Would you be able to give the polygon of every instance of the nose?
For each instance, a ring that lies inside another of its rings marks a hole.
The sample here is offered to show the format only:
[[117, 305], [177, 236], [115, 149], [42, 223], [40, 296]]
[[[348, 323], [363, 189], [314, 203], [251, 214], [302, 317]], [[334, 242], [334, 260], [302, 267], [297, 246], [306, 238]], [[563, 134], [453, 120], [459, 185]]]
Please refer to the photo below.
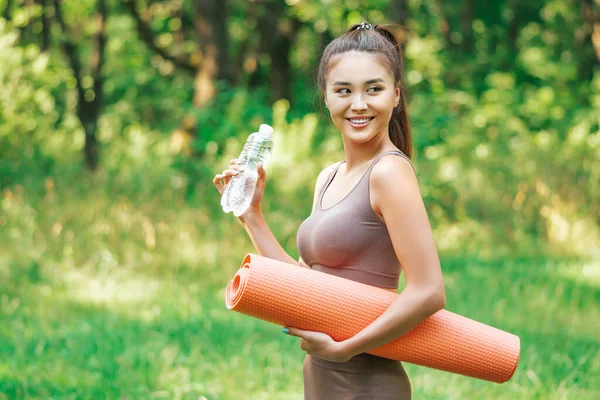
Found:
[[364, 111], [367, 110], [367, 105], [363, 98], [362, 93], [358, 93], [353, 97], [351, 105], [351, 110], [356, 112], [360, 111]]

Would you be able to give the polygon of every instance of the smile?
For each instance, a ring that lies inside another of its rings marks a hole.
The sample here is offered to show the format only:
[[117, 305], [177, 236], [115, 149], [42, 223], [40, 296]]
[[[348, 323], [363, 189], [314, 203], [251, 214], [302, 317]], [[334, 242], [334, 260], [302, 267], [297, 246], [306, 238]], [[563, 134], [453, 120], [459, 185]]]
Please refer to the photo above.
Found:
[[346, 119], [349, 121], [350, 125], [354, 127], [359, 128], [366, 126], [375, 117], [367, 117], [365, 118], [358, 118]]

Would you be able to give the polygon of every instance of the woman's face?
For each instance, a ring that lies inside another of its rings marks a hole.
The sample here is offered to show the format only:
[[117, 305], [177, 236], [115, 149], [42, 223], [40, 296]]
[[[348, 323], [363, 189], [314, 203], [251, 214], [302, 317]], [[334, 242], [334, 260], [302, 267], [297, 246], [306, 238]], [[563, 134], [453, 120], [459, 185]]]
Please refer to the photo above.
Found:
[[380, 62], [379, 58], [371, 53], [350, 51], [332, 58], [332, 65], [326, 77], [326, 87], [325, 100], [334, 124], [348, 140], [358, 143], [366, 142], [378, 136], [388, 135], [388, 128], [393, 109], [399, 103], [400, 89], [394, 85], [394, 78], [391, 72]]

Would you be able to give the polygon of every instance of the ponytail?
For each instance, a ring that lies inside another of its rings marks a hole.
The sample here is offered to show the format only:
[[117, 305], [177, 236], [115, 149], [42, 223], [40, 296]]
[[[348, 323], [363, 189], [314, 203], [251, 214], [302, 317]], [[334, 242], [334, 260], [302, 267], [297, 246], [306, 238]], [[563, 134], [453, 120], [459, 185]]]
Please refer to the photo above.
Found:
[[389, 136], [393, 144], [409, 158], [412, 156], [412, 143], [405, 99], [405, 94], [403, 82], [404, 69], [403, 54], [402, 49], [395, 35], [390, 30], [375, 24], [374, 29], [388, 40], [393, 46], [398, 55], [398, 65], [397, 63], [398, 76], [397, 83], [400, 90], [400, 100], [398, 106], [393, 109], [392, 115], [389, 124]]
[[393, 109], [392, 115], [389, 124], [389, 136], [393, 144], [409, 158], [412, 158], [412, 144], [409, 123], [407, 113], [407, 109], [403, 87], [400, 87], [400, 101], [398, 106]]

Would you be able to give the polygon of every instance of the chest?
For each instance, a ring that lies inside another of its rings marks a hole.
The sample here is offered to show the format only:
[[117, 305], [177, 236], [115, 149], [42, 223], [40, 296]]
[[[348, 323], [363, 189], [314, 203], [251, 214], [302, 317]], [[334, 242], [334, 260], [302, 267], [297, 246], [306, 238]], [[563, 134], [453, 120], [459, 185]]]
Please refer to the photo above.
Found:
[[[324, 188], [321, 195], [320, 204], [322, 209], [329, 209], [339, 204], [340, 203], [361, 186], [367, 186], [362, 189], [368, 189], [368, 182], [369, 176], [365, 176], [365, 171], [361, 171], [349, 174], [338, 171]], [[368, 190], [366, 190], [366, 194], [368, 197]]]
[[355, 208], [346, 203], [360, 203], [364, 208], [368, 208], [369, 213], [380, 222], [384, 222], [376, 204], [376, 195], [370, 190], [369, 179], [369, 175], [362, 172], [350, 175], [342, 176], [336, 176], [326, 184], [319, 199], [319, 204], [321, 211], [327, 211], [336, 208], [341, 208], [345, 209], [349, 207]]
[[303, 259], [310, 265], [315, 262], [332, 267], [353, 264], [365, 254], [378, 254], [382, 252], [388, 252], [390, 241], [386, 226], [378, 221], [367, 202], [352, 201], [344, 202], [325, 211], [315, 210], [300, 226], [298, 232], [298, 248]]

